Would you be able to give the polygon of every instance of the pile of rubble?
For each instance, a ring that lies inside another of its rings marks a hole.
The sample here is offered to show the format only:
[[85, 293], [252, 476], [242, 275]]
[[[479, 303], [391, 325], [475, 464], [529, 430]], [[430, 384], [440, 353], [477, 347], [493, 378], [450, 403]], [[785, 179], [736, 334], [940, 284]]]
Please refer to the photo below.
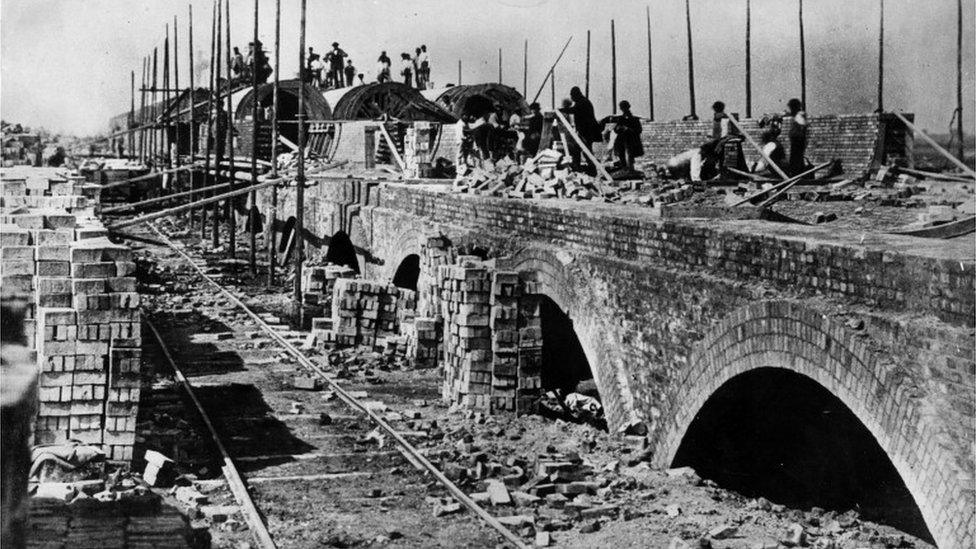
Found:
[[517, 198], [569, 198], [577, 200], [595, 200], [604, 201], [609, 198], [601, 191], [601, 183], [597, 177], [573, 171], [565, 165], [563, 153], [548, 148], [520, 165], [505, 157], [488, 168], [461, 169], [452, 187], [454, 192]]

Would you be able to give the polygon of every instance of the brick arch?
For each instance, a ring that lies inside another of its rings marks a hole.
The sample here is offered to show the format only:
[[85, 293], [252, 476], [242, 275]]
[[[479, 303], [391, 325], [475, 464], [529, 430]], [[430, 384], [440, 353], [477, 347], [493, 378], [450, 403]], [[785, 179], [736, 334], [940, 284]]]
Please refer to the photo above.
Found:
[[542, 292], [547, 295], [569, 315], [574, 316], [576, 300], [572, 291], [574, 278], [564, 263], [554, 252], [538, 247], [532, 246], [521, 249], [498, 263], [500, 269], [522, 272], [535, 272]]
[[548, 248], [537, 246], [528, 246], [517, 251], [508, 257], [498, 261], [498, 269], [536, 273], [540, 292], [548, 296], [572, 319], [575, 333], [582, 347], [604, 406], [609, 429], [613, 430], [637, 419], [625, 369], [618, 363], [611, 360], [606, 341], [606, 321], [614, 317], [606, 305], [593, 304], [590, 298], [594, 295], [605, 295], [608, 289], [597, 286], [603, 284], [575, 267], [575, 259], [570, 255], [562, 257]]
[[846, 328], [811, 308], [787, 301], [766, 301], [739, 308], [724, 319], [693, 347], [689, 366], [675, 382], [668, 400], [670, 407], [662, 416], [670, 419], [652, 437], [655, 466], [670, 467], [684, 436], [696, 415], [715, 391], [731, 379], [750, 370], [767, 367], [785, 368], [814, 380], [843, 402], [874, 437], [893, 465], [914, 498], [931, 533], [940, 547], [961, 547], [966, 529], [972, 528], [973, 514], [972, 497], [960, 530], [958, 502], [967, 500], [962, 482], [950, 471], [932, 473], [952, 461], [948, 450], [940, 448], [939, 425], [924, 413], [917, 401], [905, 395], [912, 390], [910, 379], [894, 372], [895, 366], [877, 359], [862, 340], [856, 340]]

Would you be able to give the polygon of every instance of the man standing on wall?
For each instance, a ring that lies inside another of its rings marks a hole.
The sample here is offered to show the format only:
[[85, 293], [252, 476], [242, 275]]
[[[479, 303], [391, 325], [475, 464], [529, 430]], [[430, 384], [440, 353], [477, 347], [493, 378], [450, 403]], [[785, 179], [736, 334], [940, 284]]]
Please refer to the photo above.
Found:
[[347, 55], [339, 46], [339, 42], [333, 42], [332, 45], [333, 49], [330, 53], [329, 59], [331, 76], [336, 88], [343, 88], [343, 70], [345, 63], [344, 61]]
[[[592, 151], [592, 143], [602, 138], [601, 126], [595, 117], [593, 105], [578, 87], [573, 87], [569, 93], [573, 104], [567, 108], [560, 109], [564, 114], [571, 115], [574, 122], [575, 129], [582, 143], [588, 150]], [[581, 160], [582, 152], [578, 147], [570, 146], [569, 150], [572, 160], [572, 170], [581, 172]], [[586, 172], [591, 175], [596, 175], [596, 167], [588, 161]]]
[[788, 100], [787, 107], [787, 114], [791, 119], [791, 124], [789, 132], [790, 149], [789, 160], [789, 174], [792, 176], [803, 172], [805, 168], [805, 152], [807, 145], [808, 124], [806, 115], [802, 101], [796, 98]]

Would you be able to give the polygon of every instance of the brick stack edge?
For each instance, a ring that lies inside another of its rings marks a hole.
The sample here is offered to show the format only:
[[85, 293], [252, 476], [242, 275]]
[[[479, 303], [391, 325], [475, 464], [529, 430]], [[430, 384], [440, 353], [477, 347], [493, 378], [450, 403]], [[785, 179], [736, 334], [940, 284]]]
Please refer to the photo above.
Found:
[[2, 257], [2, 287], [4, 296], [19, 296], [27, 301], [24, 328], [27, 347], [36, 352], [39, 375], [39, 404], [33, 432], [33, 444], [56, 444], [72, 439], [102, 447], [111, 461], [131, 461], [140, 388], [141, 332], [139, 304], [131, 249], [110, 242], [105, 227], [95, 218], [93, 207], [98, 198], [96, 187], [48, 170], [19, 171], [5, 170], [0, 175], [3, 181], [3, 212], [0, 229], [0, 253]]
[[536, 283], [523, 281], [516, 272], [498, 271], [476, 258], [458, 257], [459, 264], [439, 267], [441, 311], [444, 322], [444, 374], [441, 397], [447, 402], [467, 408], [490, 413], [506, 411], [520, 414], [530, 412], [541, 393], [541, 327]]

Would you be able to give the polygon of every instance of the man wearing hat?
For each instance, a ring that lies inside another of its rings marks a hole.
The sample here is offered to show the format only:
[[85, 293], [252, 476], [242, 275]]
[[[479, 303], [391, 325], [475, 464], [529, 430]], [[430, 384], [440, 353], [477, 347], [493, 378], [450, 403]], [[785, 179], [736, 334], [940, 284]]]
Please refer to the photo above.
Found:
[[329, 58], [331, 79], [337, 89], [343, 87], [343, 71], [347, 54], [339, 46], [339, 42], [332, 42], [332, 49], [329, 54]]

